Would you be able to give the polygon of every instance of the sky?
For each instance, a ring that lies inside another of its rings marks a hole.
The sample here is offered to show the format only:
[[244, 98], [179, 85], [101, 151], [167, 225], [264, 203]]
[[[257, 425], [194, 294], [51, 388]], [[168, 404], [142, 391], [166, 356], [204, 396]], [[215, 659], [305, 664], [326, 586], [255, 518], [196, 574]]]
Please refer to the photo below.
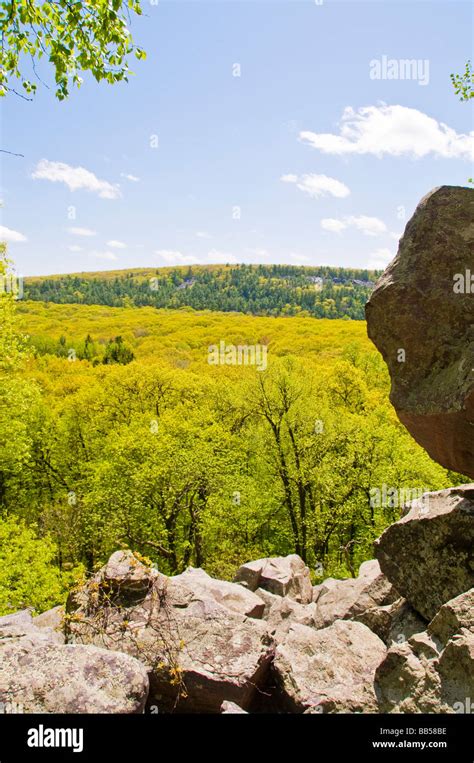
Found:
[[[32, 103], [8, 94], [1, 102], [1, 148], [24, 154], [24, 158], [1, 154], [0, 196], [2, 200], [0, 231], [18, 273], [22, 276], [176, 265], [247, 262], [382, 268], [395, 256], [399, 237], [422, 196], [438, 185], [466, 185], [473, 172], [473, 108], [453, 94], [450, 72], [461, 72], [472, 53], [474, 4], [455, 0], [344, 1], [340, 0], [192, 0], [143, 0], [144, 17], [134, 18], [130, 27], [136, 42], [148, 52], [146, 61], [131, 61], [134, 76], [119, 85], [98, 84], [89, 77], [63, 102], [56, 101], [53, 88], [40, 87]], [[39, 70], [42, 79], [51, 83], [51, 71], [43, 63]]]

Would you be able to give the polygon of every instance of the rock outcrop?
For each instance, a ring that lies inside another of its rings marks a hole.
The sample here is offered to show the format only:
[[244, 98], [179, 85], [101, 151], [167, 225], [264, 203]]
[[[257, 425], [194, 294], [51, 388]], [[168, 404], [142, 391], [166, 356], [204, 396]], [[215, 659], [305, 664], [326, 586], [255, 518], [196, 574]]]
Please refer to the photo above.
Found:
[[391, 400], [401, 421], [432, 458], [451, 470], [474, 478], [474, 278], [474, 191], [468, 188], [444, 186], [436, 189], [423, 198], [407, 225], [396, 257], [379, 280], [366, 307], [368, 334], [382, 354], [388, 366], [392, 382]]
[[414, 713], [418, 712], [435, 713], [470, 713], [474, 682], [474, 589], [459, 596], [443, 605], [424, 632], [415, 634], [404, 643], [394, 645], [388, 650], [387, 655], [376, 670], [375, 687], [381, 712]]
[[373, 683], [376, 669], [385, 656], [386, 648], [382, 641], [361, 622], [337, 621], [327, 628], [316, 630], [304, 625], [296, 624], [291, 626], [285, 638], [277, 647], [273, 664], [273, 669], [281, 694], [282, 705], [290, 712], [302, 712], [309, 708], [318, 708], [320, 712], [377, 712], [377, 706]]
[[426, 494], [420, 499], [413, 502], [408, 513], [385, 531], [376, 543], [376, 554], [383, 572], [399, 592], [423, 618], [430, 621], [444, 603], [474, 586], [474, 483]]
[[425, 630], [427, 623], [410, 605], [405, 599], [400, 598], [391, 604], [372, 607], [355, 616], [354, 619], [366, 625], [388, 645], [394, 642], [401, 643], [405, 641], [414, 634]]
[[65, 642], [64, 632], [57, 628], [57, 621], [53, 622], [49, 618], [49, 612], [44, 613], [38, 617], [33, 618], [30, 609], [25, 609], [12, 614], [0, 617], [0, 643], [5, 644], [8, 638], [11, 644], [15, 640], [17, 641], [21, 639], [24, 643], [39, 644], [49, 643], [64, 644]]
[[312, 601], [313, 593], [309, 569], [298, 555], [293, 554], [286, 557], [277, 557], [260, 559], [242, 565], [237, 572], [233, 582], [239, 583], [251, 591], [261, 588], [280, 596], [287, 596], [302, 604], [306, 604]]
[[314, 603], [306, 604], [301, 604], [288, 597], [276, 597], [277, 599], [269, 609], [265, 616], [266, 622], [271, 633], [277, 641], [281, 640], [290, 627], [295, 623], [315, 627], [315, 610], [316, 606]]
[[179, 582], [194, 592], [200, 592], [211, 597], [218, 603], [234, 611], [246, 616], [260, 619], [264, 614], [265, 604], [259, 596], [239, 585], [227, 581], [217, 580], [208, 575], [203, 569], [189, 567], [183, 574], [172, 577], [174, 582]]
[[32, 625], [37, 628], [46, 630], [57, 643], [65, 643], [64, 630], [64, 622], [65, 608], [61, 605], [46, 611], [35, 617], [32, 622]]
[[221, 706], [221, 714], [247, 714], [247, 711], [243, 710], [243, 709], [233, 702], [228, 701], [224, 701]]
[[143, 713], [148, 694], [149, 683], [146, 669], [138, 660], [121, 653], [90, 646], [61, 645], [39, 641], [33, 642], [28, 638], [1, 639], [0, 644], [0, 705], [17, 705], [24, 713]]
[[[68, 641], [91, 644], [125, 652], [141, 660], [148, 670], [150, 677], [150, 700], [158, 705], [160, 711], [219, 712], [223, 701], [234, 702], [245, 710], [264, 681], [272, 654], [273, 643], [265, 623], [235, 611], [236, 598], [232, 598], [230, 608], [216, 601], [215, 591], [220, 583], [202, 585], [202, 576], [193, 574], [169, 578], [142, 564], [129, 552], [122, 552], [120, 585], [110, 592], [107, 567], [103, 568], [82, 589], [71, 596], [68, 605]], [[127, 563], [133, 572], [133, 580], [141, 579], [139, 591], [134, 587], [132, 601], [127, 583]]]
[[338, 620], [356, 619], [358, 615], [371, 608], [390, 604], [399, 598], [399, 594], [381, 571], [379, 564], [376, 560], [371, 560], [360, 565], [359, 575], [355, 578], [335, 581], [329, 586], [320, 591], [316, 603], [314, 617], [314, 625], [318, 628], [323, 628]]
[[[408, 585], [410, 600], [398, 596], [389, 564], [386, 578], [375, 559], [361, 565], [359, 578], [340, 581], [328, 579], [315, 589], [315, 601], [303, 604], [288, 595], [280, 596], [259, 587], [255, 594], [239, 584], [215, 580], [199, 569], [169, 578], [143, 562], [128, 550], [117, 552], [87, 583], [70, 594], [66, 612], [57, 607], [33, 619], [29, 609], [0, 618], [0, 702], [22, 707], [25, 712], [80, 712], [141, 713], [147, 701], [161, 712], [245, 713], [252, 712], [336, 713], [347, 712], [461, 712], [472, 693], [474, 677], [474, 588], [440, 605], [429, 624], [411, 607], [424, 586], [429, 602], [438, 601], [449, 588], [430, 593], [431, 579], [424, 573], [421, 586]], [[406, 541], [393, 544], [391, 560], [398, 580], [404, 565]], [[427, 533], [427, 544], [438, 536]], [[420, 548], [428, 556], [428, 546]]]

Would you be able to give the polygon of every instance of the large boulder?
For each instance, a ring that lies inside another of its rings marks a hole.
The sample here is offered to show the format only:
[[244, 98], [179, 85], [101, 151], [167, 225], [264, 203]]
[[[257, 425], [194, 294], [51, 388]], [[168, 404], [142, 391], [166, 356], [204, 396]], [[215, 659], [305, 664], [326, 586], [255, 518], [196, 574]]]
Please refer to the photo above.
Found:
[[309, 569], [298, 555], [294, 554], [285, 557], [279, 557], [265, 558], [246, 563], [240, 567], [233, 581], [239, 583], [251, 591], [261, 588], [280, 596], [287, 596], [302, 604], [311, 603], [313, 595], [312, 586]]
[[32, 643], [25, 639], [7, 639], [0, 642], [0, 706], [15, 706], [25, 713], [140, 713], [144, 711], [149, 685], [146, 669], [139, 661], [127, 655], [90, 646], [59, 645], [50, 643]]
[[425, 631], [414, 635], [404, 642], [392, 645], [376, 671], [375, 686], [380, 711], [402, 713], [440, 713], [471, 712], [471, 702], [474, 684], [474, 588], [446, 603], [435, 616]]
[[338, 585], [341, 581], [341, 579], [331, 578], [325, 578], [323, 582], [317, 585], [313, 586], [313, 596], [312, 598], [313, 602], [317, 602], [321, 596], [325, 594], [333, 587]]
[[264, 611], [262, 617], [265, 618], [267, 617], [273, 605], [280, 601], [282, 597], [272, 593], [262, 588], [257, 588], [255, 594], [264, 602]]
[[473, 271], [474, 219], [474, 190], [462, 187], [441, 186], [424, 197], [407, 225], [396, 257], [382, 275], [366, 307], [368, 334], [382, 354], [388, 366], [392, 382], [390, 398], [401, 421], [417, 441], [427, 450], [431, 457], [447, 468], [474, 477], [474, 373], [474, 275]]
[[228, 701], [224, 701], [221, 706], [221, 714], [246, 714], [248, 713], [233, 702]]
[[57, 643], [65, 643], [64, 628], [64, 622], [65, 608], [63, 605], [59, 605], [38, 615], [33, 619], [32, 624], [35, 628], [43, 629], [47, 633], [49, 633], [52, 639]]
[[209, 712], [219, 713], [223, 700], [234, 702], [246, 710], [267, 675], [273, 643], [264, 622], [248, 617], [217, 602], [214, 594], [201, 585], [194, 590], [177, 579], [168, 578], [138, 562], [141, 567], [138, 572], [133, 564], [134, 573], [144, 580], [148, 575], [148, 583], [141, 586], [141, 599], [136, 590], [131, 602], [127, 585], [121, 584], [119, 589], [111, 598], [104, 584], [104, 568], [83, 587], [70, 596], [68, 603], [68, 641], [75, 643], [92, 643], [98, 646], [125, 652], [139, 659], [146, 665], [150, 675], [150, 701], [157, 705], [160, 711]]
[[314, 618], [316, 605], [314, 603], [306, 604], [301, 604], [288, 597], [276, 597], [276, 601], [273, 603], [265, 617], [269, 630], [277, 643], [286, 637], [285, 635], [294, 623], [298, 623], [312, 627], [316, 626]]
[[106, 564], [94, 575], [94, 582], [98, 584], [102, 592], [110, 600], [118, 600], [131, 604], [135, 601], [141, 601], [156, 580], [164, 581], [164, 576], [154, 568], [142, 563], [130, 549], [117, 551], [113, 553]]
[[257, 595], [238, 584], [212, 578], [203, 569], [190, 567], [183, 573], [174, 577], [173, 581], [181, 583], [195, 592], [201, 592], [210, 596], [223, 606], [231, 610], [250, 617], [262, 618], [266, 603]]
[[443, 604], [474, 586], [474, 483], [427, 494], [412, 503], [409, 512], [397, 522], [388, 527], [376, 543], [376, 555], [382, 571], [400, 593], [424, 619], [431, 620]]
[[65, 640], [64, 633], [52, 626], [52, 622], [46, 619], [40, 620], [41, 616], [33, 618], [32, 616], [31, 609], [24, 609], [11, 614], [0, 617], [0, 643], [4, 645], [7, 641], [11, 643], [20, 641], [24, 644], [28, 644], [32, 646], [36, 644], [48, 644], [46, 643], [64, 644]]
[[441, 644], [445, 644], [464, 628], [474, 633], [474, 588], [473, 588], [443, 605], [428, 626], [428, 631], [432, 637], [438, 640]]
[[353, 618], [366, 625], [389, 646], [392, 642], [401, 643], [407, 640], [414, 634], [425, 630], [427, 623], [410, 605], [405, 599], [401, 598], [390, 604], [379, 606], [375, 606], [365, 610]]
[[337, 621], [329, 627], [318, 630], [299, 624], [294, 624], [289, 630], [284, 641], [276, 647], [273, 670], [280, 693], [280, 700], [284, 709], [294, 712], [303, 712], [309, 708], [317, 708], [319, 712], [331, 713], [346, 712], [376, 712], [376, 701], [373, 684], [375, 670], [385, 656], [386, 648], [382, 641], [363, 624], [349, 621]]
[[317, 595], [314, 617], [314, 626], [322, 629], [337, 620], [353, 619], [368, 609], [389, 604], [396, 600], [399, 596], [392, 585], [382, 572], [377, 560], [369, 560], [360, 566], [358, 577], [335, 581], [330, 578], [331, 583], [320, 590]]

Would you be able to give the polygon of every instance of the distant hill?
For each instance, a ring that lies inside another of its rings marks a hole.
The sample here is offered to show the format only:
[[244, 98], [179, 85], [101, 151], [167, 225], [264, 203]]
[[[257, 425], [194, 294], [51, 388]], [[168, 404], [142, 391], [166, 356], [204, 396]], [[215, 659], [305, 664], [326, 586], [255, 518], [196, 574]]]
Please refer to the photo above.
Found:
[[160, 308], [206, 310], [276, 316], [283, 315], [304, 315], [321, 318], [364, 320], [364, 306], [380, 273], [376, 271], [329, 267], [302, 267], [282, 265], [242, 265], [197, 266], [84, 273], [26, 278], [24, 288], [26, 299], [63, 304], [93, 304], [117, 307], [138, 307], [149, 306]]

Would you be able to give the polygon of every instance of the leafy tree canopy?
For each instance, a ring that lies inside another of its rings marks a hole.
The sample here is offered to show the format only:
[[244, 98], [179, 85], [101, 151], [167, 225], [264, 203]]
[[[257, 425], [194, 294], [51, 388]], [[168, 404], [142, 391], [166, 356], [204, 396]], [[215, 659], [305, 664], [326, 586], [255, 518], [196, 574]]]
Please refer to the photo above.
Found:
[[466, 64], [464, 72], [461, 74], [451, 74], [451, 80], [454, 88], [455, 94], [460, 96], [460, 101], [467, 101], [474, 97], [474, 71], [473, 71], [470, 59]]
[[[54, 68], [57, 99], [62, 100], [68, 96], [71, 83], [80, 86], [82, 82], [81, 73], [90, 72], [97, 81], [105, 80], [111, 84], [128, 79], [129, 70], [127, 61], [129, 54], [134, 53], [138, 59], [145, 59], [145, 52], [134, 44], [128, 27], [132, 14], [141, 15], [140, 0], [47, 0], [43, 3], [32, 0], [12, 0], [0, 3], [0, 22], [2, 34], [2, 44], [0, 50], [0, 96], [11, 92], [19, 94], [13, 86], [15, 79], [19, 81], [24, 94], [34, 94], [38, 86], [31, 77], [41, 81], [36, 71], [36, 63], [44, 57]], [[31, 66], [31, 74], [26, 70]]]

